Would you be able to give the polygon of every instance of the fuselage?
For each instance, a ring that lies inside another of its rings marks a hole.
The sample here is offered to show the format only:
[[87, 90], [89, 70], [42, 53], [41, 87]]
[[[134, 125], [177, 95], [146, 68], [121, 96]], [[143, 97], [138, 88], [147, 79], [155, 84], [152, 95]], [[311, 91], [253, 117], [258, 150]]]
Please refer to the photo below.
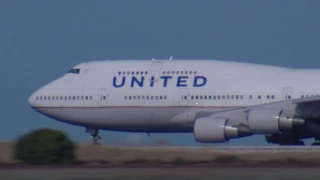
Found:
[[57, 120], [76, 125], [93, 128], [116, 131], [141, 132], [192, 132], [195, 119], [202, 110], [209, 109], [213, 111], [234, 108], [241, 108], [253, 105], [311, 96], [318, 95], [320, 86], [317, 82], [320, 75], [320, 70], [314, 69], [296, 69], [254, 64], [207, 60], [120, 60], [118, 61], [95, 61], [80, 64], [72, 68], [69, 73], [46, 85], [30, 96], [29, 102], [33, 108], [42, 113]]

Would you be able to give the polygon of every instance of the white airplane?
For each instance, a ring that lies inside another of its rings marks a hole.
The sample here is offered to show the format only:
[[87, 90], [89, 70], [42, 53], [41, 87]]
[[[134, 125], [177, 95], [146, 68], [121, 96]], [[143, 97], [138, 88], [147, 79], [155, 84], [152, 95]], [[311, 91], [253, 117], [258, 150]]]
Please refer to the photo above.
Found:
[[320, 99], [318, 95], [320, 91], [320, 69], [296, 69], [246, 63], [206, 60], [156, 60], [113, 60], [86, 62], [75, 66], [67, 73], [58, 79], [44, 86], [29, 97], [29, 104], [37, 111], [56, 120], [71, 124], [86, 127], [86, 132], [90, 132], [95, 144], [100, 138], [97, 130], [155, 133], [194, 133], [195, 140], [201, 143], [215, 143], [226, 142], [231, 139], [245, 137], [257, 134], [264, 134], [267, 142], [282, 145], [304, 145], [303, 139], [310, 138], [315, 138], [313, 145], [319, 145], [320, 133]]

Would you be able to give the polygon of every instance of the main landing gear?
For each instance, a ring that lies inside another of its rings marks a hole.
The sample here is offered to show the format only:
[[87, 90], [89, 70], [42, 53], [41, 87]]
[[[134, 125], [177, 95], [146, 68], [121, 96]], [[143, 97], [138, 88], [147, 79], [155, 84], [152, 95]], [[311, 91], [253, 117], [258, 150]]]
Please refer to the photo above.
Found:
[[90, 133], [91, 134], [91, 138], [93, 141], [94, 146], [96, 144], [101, 144], [97, 142], [102, 139], [98, 134], [98, 129], [96, 129], [86, 128], [86, 132]]

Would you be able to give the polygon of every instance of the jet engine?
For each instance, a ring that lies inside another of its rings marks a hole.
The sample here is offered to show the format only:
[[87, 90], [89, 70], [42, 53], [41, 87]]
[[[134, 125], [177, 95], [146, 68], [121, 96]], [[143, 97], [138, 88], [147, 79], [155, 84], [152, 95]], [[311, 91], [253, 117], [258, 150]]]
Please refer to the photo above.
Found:
[[194, 135], [197, 142], [204, 143], [215, 143], [224, 142], [228, 141], [233, 138], [238, 138], [253, 135], [248, 127], [248, 126], [241, 124], [237, 126], [233, 126], [229, 124], [227, 119], [223, 118], [209, 117], [202, 117], [204, 118], [199, 118], [195, 121], [194, 128]]
[[300, 127], [305, 125], [306, 121], [290, 112], [287, 112], [282, 110], [271, 108], [256, 108], [250, 110], [247, 117], [248, 119], [248, 124], [250, 129], [252, 133], [257, 134], [272, 134], [290, 131], [296, 127]]

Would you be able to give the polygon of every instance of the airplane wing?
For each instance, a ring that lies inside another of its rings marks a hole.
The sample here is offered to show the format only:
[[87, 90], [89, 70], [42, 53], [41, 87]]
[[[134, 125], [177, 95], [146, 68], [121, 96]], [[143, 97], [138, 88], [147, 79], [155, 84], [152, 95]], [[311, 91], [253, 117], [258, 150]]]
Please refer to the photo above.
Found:
[[311, 103], [320, 102], [320, 96], [310, 96], [312, 97], [308, 97], [296, 99], [293, 100], [294, 105], [295, 104], [302, 104]]
[[313, 96], [311, 97], [300, 98], [298, 99], [286, 100], [274, 102], [262, 104], [254, 105], [243, 107], [232, 108], [224, 109], [210, 109], [200, 110], [196, 113], [196, 117], [203, 117], [211, 115], [216, 116], [221, 116], [228, 115], [231, 113], [244, 112], [248, 112], [252, 109], [260, 107], [265, 107], [277, 109], [282, 110], [291, 110], [295, 111], [296, 115], [306, 118], [319, 118], [319, 122], [320, 120], [320, 96]]

